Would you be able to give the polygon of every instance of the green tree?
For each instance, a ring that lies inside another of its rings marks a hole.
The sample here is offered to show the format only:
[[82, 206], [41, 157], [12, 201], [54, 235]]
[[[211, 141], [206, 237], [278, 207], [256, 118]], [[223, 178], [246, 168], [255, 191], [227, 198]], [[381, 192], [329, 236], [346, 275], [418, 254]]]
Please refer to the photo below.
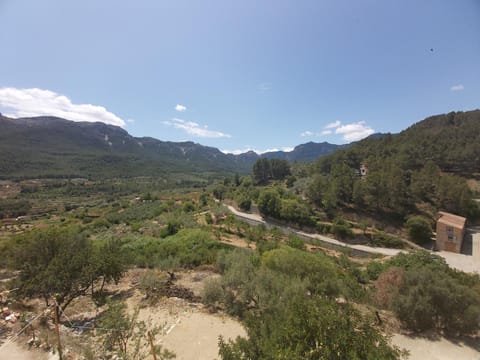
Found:
[[310, 211], [309, 207], [304, 204], [297, 199], [293, 198], [294, 199], [289, 199], [281, 200], [279, 218], [296, 223], [302, 225], [313, 225], [310, 216]]
[[64, 228], [52, 227], [44, 230], [35, 230], [18, 238], [19, 246], [14, 250], [17, 265], [20, 271], [15, 283], [17, 289], [16, 294], [21, 297], [42, 297], [48, 307], [52, 299], [64, 310], [75, 298], [86, 294], [98, 274], [92, 265], [93, 249], [88, 239], [78, 228], [72, 227]]
[[261, 213], [269, 216], [276, 217], [280, 216], [281, 204], [281, 199], [279, 193], [274, 189], [266, 189], [261, 192], [259, 196], [258, 203], [258, 207]]
[[76, 227], [51, 227], [46, 229], [32, 231], [17, 238], [17, 245], [13, 251], [17, 266], [20, 271], [14, 285], [17, 289], [16, 294], [21, 297], [42, 297], [48, 306], [53, 299], [63, 311], [72, 301], [80, 296], [91, 294], [95, 295], [98, 291], [93, 290], [98, 281], [102, 290], [105, 282], [118, 281], [124, 270], [124, 265], [120, 256], [118, 244], [112, 242], [108, 242], [97, 250], [93, 248], [89, 239]]
[[270, 161], [271, 177], [276, 180], [282, 180], [286, 177], [292, 174], [291, 173], [291, 172], [289, 164], [287, 160], [283, 159], [271, 159]]
[[253, 176], [257, 184], [265, 184], [271, 179], [278, 180], [282, 180], [291, 174], [290, 166], [287, 160], [281, 159], [275, 159], [259, 158], [253, 166]]
[[426, 218], [422, 216], [412, 216], [406, 221], [406, 226], [408, 233], [410, 239], [418, 244], [423, 244], [427, 242], [432, 238], [433, 234], [431, 228], [430, 221]]
[[326, 177], [321, 175], [315, 175], [315, 176], [310, 184], [307, 189], [307, 193], [306, 194], [309, 199], [313, 203], [318, 206], [323, 206], [322, 202], [324, 199], [324, 195], [328, 186], [328, 181]]
[[260, 158], [254, 163], [253, 168], [253, 177], [256, 183], [261, 184], [266, 184], [271, 177], [271, 168], [270, 161], [266, 158]]
[[[91, 293], [92, 297], [99, 305], [103, 304], [104, 295], [104, 288], [105, 284], [113, 282], [117, 284], [127, 269], [127, 261], [121, 247], [122, 245], [121, 241], [117, 239], [108, 239], [101, 244], [93, 248], [93, 255], [90, 265], [93, 269], [90, 279], [91, 283]], [[96, 284], [98, 284], [98, 288], [96, 288]]]

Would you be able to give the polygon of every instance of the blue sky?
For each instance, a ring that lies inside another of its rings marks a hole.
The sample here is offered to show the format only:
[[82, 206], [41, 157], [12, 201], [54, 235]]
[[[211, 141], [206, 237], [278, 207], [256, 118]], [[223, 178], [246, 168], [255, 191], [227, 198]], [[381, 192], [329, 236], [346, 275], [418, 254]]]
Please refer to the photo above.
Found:
[[480, 108], [480, 0], [420, 0], [236, 1], [181, 1], [45, 0], [41, 1], [0, 0], [0, 112], [16, 117], [49, 114], [80, 121], [98, 120], [122, 126], [133, 135], [173, 141], [189, 140], [231, 151], [248, 150], [286, 149], [307, 141], [341, 143], [356, 140], [373, 132], [397, 132], [430, 115], [452, 111]]

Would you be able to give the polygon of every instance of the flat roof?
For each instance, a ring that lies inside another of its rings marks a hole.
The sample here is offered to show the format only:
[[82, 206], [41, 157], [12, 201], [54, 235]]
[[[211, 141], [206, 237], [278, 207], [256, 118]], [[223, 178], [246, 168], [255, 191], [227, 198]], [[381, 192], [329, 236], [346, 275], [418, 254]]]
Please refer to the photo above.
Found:
[[439, 212], [440, 217], [438, 221], [448, 225], [460, 228], [465, 228], [466, 218], [460, 216], [445, 212]]

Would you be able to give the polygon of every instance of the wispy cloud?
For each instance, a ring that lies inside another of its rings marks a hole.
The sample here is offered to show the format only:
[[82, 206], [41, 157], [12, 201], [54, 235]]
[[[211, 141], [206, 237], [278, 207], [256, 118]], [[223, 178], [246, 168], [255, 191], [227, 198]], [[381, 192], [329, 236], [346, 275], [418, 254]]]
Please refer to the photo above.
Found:
[[271, 90], [272, 88], [272, 84], [268, 82], [263, 82], [259, 84], [257, 88], [260, 93], [264, 93]]
[[174, 119], [162, 122], [166, 125], [185, 131], [187, 134], [199, 137], [208, 138], [220, 138], [225, 137], [230, 139], [231, 135], [218, 131], [209, 130], [207, 126], [201, 126], [197, 123], [183, 120], [184, 119], [172, 118]]
[[459, 85], [454, 85], [450, 87], [450, 90], [453, 91], [460, 91], [464, 90], [464, 85], [462, 84], [457, 84]]
[[67, 97], [51, 91], [37, 88], [21, 89], [6, 87], [0, 88], [0, 108], [4, 111], [7, 116], [15, 118], [22, 117], [47, 116], [54, 116], [63, 118], [74, 121], [99, 122], [125, 127], [125, 121], [105, 108], [101, 106], [89, 104], [75, 104]]
[[337, 134], [341, 135], [345, 141], [354, 141], [359, 140], [374, 133], [375, 131], [363, 121], [346, 124], [342, 124], [342, 123], [339, 119], [324, 126], [323, 130], [318, 132], [308, 131], [310, 130], [305, 131], [300, 134], [301, 137], [318, 137], [325, 136], [333, 134]]
[[356, 141], [364, 138], [374, 133], [376, 131], [369, 126], [363, 121], [338, 126], [335, 130], [335, 134], [341, 134], [344, 140], [349, 141]]
[[178, 103], [175, 107], [175, 110], [179, 112], [185, 112], [187, 108], [186, 106], [179, 104]]
[[315, 136], [315, 133], [311, 131], [307, 131], [309, 130], [303, 132], [299, 135], [302, 137], [310, 137]]
[[325, 126], [325, 129], [330, 129], [339, 127], [341, 125], [341, 121], [337, 120], [337, 121], [330, 123]]
[[125, 122], [130, 123], [135, 123], [135, 119], [130, 118], [125, 120], [127, 121]]

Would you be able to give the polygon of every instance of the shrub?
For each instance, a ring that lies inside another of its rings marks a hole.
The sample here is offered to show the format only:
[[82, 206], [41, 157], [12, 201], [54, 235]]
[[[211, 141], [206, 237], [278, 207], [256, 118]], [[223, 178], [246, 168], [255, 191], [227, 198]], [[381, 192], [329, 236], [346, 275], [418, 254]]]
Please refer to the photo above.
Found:
[[244, 197], [240, 197], [237, 201], [239, 208], [244, 211], [249, 211], [251, 208], [251, 204], [252, 202], [250, 198], [246, 197], [242, 196]]
[[332, 226], [331, 227], [331, 232], [337, 237], [343, 240], [353, 237], [353, 233], [350, 225], [347, 221], [342, 218], [337, 217], [334, 221]]
[[413, 241], [418, 244], [423, 244], [427, 242], [431, 239], [433, 235], [430, 223], [428, 219], [422, 216], [412, 216], [407, 220], [406, 225], [409, 237]]
[[388, 235], [384, 232], [380, 231], [376, 231], [372, 236], [371, 242], [371, 245], [375, 246], [393, 248], [401, 249], [405, 248], [405, 244], [399, 239], [395, 237]]
[[298, 293], [291, 296], [285, 297], [283, 306], [268, 310], [268, 316], [252, 316], [246, 324], [247, 338], [238, 337], [235, 341], [220, 339], [219, 352], [222, 359], [369, 359], [398, 359], [401, 353], [398, 349], [390, 347], [386, 338], [356, 311], [349, 305], [340, 305], [331, 300], [318, 297], [305, 297]]
[[215, 305], [223, 300], [224, 295], [224, 291], [221, 284], [221, 279], [217, 278], [212, 278], [205, 281], [203, 290], [201, 295], [203, 302], [207, 305], [215, 306]]
[[406, 271], [404, 284], [400, 287], [398, 296], [393, 302], [393, 308], [400, 320], [404, 322], [408, 328], [415, 331], [442, 330], [453, 335], [472, 334], [480, 329], [480, 299], [477, 293], [466, 286], [460, 284], [449, 275], [440, 273], [428, 267]]
[[300, 238], [297, 236], [293, 235], [289, 235], [287, 240], [286, 243], [290, 247], [302, 250], [305, 250], [306, 248], [305, 241]]
[[398, 295], [399, 289], [403, 285], [404, 279], [405, 270], [402, 268], [392, 267], [380, 275], [374, 284], [375, 288], [374, 300], [376, 304], [383, 308], [390, 309], [393, 301]]
[[153, 270], [149, 270], [142, 274], [140, 278], [139, 287], [140, 291], [144, 294], [146, 299], [155, 299], [157, 296], [160, 290], [165, 284], [167, 277], [159, 271]]
[[105, 218], [98, 218], [94, 220], [91, 225], [94, 229], [105, 228], [109, 228], [111, 225], [109, 221]]

